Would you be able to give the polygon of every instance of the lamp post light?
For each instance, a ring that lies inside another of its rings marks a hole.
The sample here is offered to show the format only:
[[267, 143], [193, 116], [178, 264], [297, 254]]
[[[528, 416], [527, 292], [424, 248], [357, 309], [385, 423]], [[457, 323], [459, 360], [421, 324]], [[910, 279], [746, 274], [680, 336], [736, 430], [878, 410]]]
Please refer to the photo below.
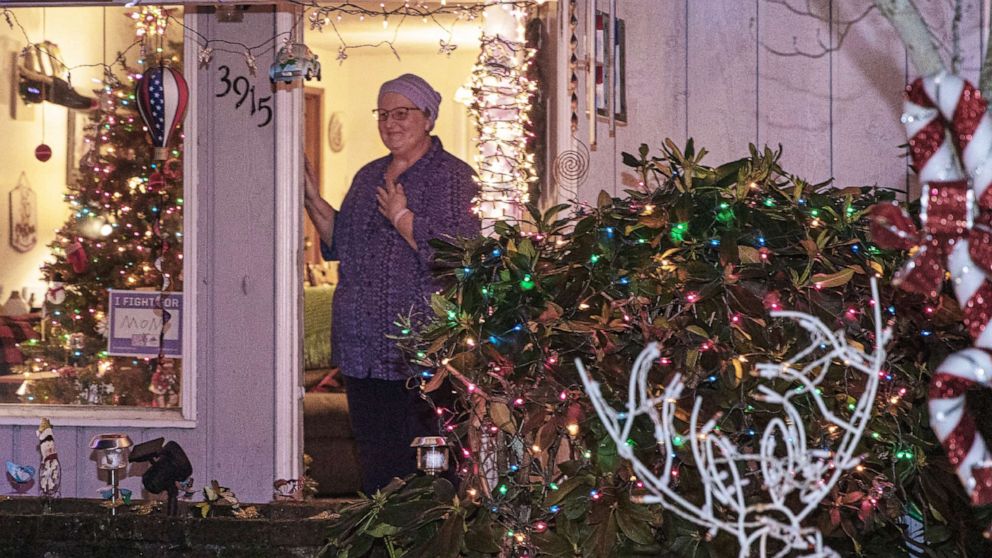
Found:
[[116, 507], [120, 497], [118, 472], [125, 470], [128, 464], [130, 449], [133, 444], [131, 440], [126, 434], [114, 433], [97, 435], [92, 438], [89, 447], [95, 451], [98, 470], [108, 470], [112, 487], [111, 506], [111, 514], [116, 516]]
[[413, 440], [411, 447], [417, 448], [417, 468], [432, 476], [447, 470], [449, 465], [449, 453], [447, 441], [444, 437], [438, 436], [428, 436], [424, 437], [418, 437]]

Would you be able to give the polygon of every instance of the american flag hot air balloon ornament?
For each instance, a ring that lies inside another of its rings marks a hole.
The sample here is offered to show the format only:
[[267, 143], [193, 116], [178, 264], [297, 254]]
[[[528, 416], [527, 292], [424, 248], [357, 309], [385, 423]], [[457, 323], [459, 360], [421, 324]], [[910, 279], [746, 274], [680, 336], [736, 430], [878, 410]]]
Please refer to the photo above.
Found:
[[183, 121], [189, 98], [188, 85], [179, 70], [166, 66], [160, 65], [146, 70], [136, 87], [135, 94], [139, 111], [151, 137], [154, 148], [154, 159], [163, 160], [168, 159], [169, 146], [177, 129]]

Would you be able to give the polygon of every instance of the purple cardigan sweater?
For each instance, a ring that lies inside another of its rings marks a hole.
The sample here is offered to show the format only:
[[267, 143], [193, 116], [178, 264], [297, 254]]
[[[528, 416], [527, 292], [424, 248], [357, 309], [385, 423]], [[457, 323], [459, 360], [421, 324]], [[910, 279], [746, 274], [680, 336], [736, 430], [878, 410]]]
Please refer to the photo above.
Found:
[[356, 175], [335, 219], [332, 246], [321, 245], [324, 259], [339, 260], [339, 281], [334, 296], [332, 319], [332, 362], [348, 377], [392, 380], [405, 380], [413, 371], [387, 334], [398, 334], [400, 328], [394, 323], [399, 314], [431, 312], [428, 299], [439, 287], [430, 272], [434, 251], [426, 244], [429, 239], [443, 237], [473, 237], [480, 234], [481, 226], [478, 217], [471, 210], [472, 200], [478, 191], [472, 167], [445, 151], [438, 137], [431, 137], [432, 144], [427, 153], [397, 178], [407, 194], [408, 208], [414, 213], [413, 232], [418, 248], [415, 252], [387, 219], [378, 212], [375, 189], [385, 183], [384, 176], [392, 155], [378, 159], [364, 166]]

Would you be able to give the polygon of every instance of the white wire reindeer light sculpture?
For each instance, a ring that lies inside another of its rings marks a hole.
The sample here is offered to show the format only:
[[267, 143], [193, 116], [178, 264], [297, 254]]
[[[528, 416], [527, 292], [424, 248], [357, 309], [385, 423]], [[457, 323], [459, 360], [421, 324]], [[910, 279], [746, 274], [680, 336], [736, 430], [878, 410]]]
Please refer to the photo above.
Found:
[[[687, 433], [679, 433], [674, 424], [675, 409], [685, 387], [680, 375], [676, 375], [658, 398], [652, 395], [647, 378], [652, 364], [661, 355], [657, 343], [648, 344], [635, 361], [629, 385], [627, 408], [618, 412], [604, 401], [600, 388], [577, 358], [576, 364], [590, 399], [622, 457], [629, 461], [648, 493], [640, 501], [659, 504], [684, 519], [708, 529], [710, 538], [723, 531], [737, 539], [740, 547], [739, 558], [748, 558], [754, 549], [763, 558], [773, 551], [776, 558], [799, 552], [807, 558], [837, 557], [837, 553], [823, 545], [821, 532], [801, 524], [833, 488], [843, 474], [861, 461], [854, 453], [870, 419], [892, 330], [883, 327], [876, 281], [871, 281], [876, 339], [875, 352], [869, 355], [811, 315], [793, 311], [775, 311], [772, 316], [793, 319], [810, 334], [810, 344], [782, 364], [761, 363], [756, 367], [762, 378], [787, 380], [792, 387], [780, 394], [766, 385], [757, 386], [763, 401], [782, 406], [782, 416], [771, 419], [761, 435], [757, 451], [745, 453], [715, 427], [719, 414], [700, 425], [701, 398], [694, 399]], [[865, 389], [848, 419], [838, 416], [828, 408], [817, 389], [835, 360], [865, 375]], [[683, 438], [696, 465], [704, 492], [699, 503], [691, 502], [671, 487], [675, 438]], [[792, 402], [799, 396], [810, 396], [824, 419], [842, 431], [836, 449], [809, 448], [803, 417]], [[643, 414], [650, 418], [665, 461], [660, 477], [635, 456], [627, 442], [636, 419]], [[744, 488], [757, 479], [766, 495], [760, 502], [748, 503]]]

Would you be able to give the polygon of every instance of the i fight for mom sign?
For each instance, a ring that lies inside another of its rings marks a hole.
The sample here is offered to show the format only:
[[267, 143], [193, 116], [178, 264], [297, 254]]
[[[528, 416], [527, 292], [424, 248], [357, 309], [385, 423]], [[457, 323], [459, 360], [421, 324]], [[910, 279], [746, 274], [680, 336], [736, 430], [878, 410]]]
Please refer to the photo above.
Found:
[[145, 291], [133, 291], [109, 289], [110, 298], [107, 333], [108, 337], [108, 351], [109, 355], [154, 358], [160, 355], [167, 357], [182, 357], [182, 293], [165, 293]]

